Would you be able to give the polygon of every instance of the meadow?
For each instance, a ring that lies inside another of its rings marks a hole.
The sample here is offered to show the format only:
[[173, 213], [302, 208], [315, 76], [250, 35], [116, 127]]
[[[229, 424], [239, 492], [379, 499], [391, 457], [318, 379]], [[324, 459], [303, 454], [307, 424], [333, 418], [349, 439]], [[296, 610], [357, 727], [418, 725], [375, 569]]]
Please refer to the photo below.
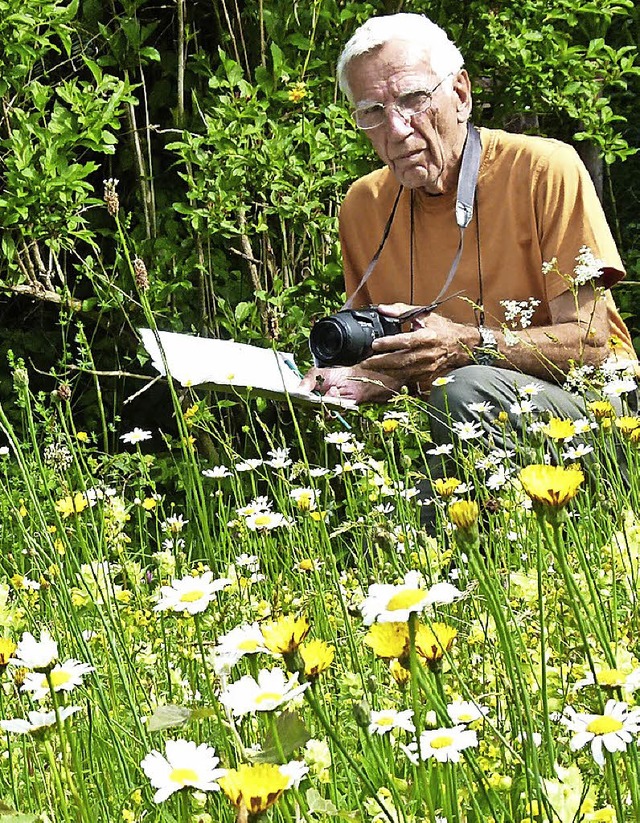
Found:
[[[614, 358], [600, 393], [577, 422], [541, 418], [534, 405], [540, 386], [533, 380], [518, 409], [522, 426], [489, 405], [481, 411], [501, 426], [504, 438], [484, 448], [471, 430], [436, 448], [429, 440], [420, 401], [403, 394], [387, 406], [336, 416], [328, 411], [294, 413], [288, 426], [265, 425], [255, 400], [237, 398], [247, 420], [241, 454], [215, 401], [169, 385], [177, 428], [171, 433], [137, 427], [121, 432], [117, 453], [106, 452], [97, 433], [77, 430], [65, 386], [48, 395], [32, 393], [25, 364], [13, 363], [14, 401], [22, 425], [0, 407], [1, 615], [0, 664], [0, 818], [4, 821], [282, 821], [323, 820], [455, 823], [482, 821], [634, 821], [640, 819], [638, 756], [640, 667], [638, 585], [640, 538], [638, 468], [640, 418], [623, 404], [634, 384]], [[431, 500], [419, 492], [427, 457], [455, 458], [455, 473], [436, 483]], [[433, 507], [437, 523], [435, 536], [420, 527], [421, 506]], [[216, 463], [204, 456], [203, 438], [215, 444]]]

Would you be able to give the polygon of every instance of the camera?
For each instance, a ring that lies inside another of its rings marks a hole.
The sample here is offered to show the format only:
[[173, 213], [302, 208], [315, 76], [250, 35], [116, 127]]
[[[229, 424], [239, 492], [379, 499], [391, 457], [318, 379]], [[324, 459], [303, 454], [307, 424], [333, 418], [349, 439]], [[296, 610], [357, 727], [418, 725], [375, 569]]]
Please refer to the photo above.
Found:
[[388, 317], [381, 314], [375, 306], [339, 311], [335, 314], [321, 319], [312, 328], [309, 338], [309, 346], [317, 367], [352, 366], [364, 359], [370, 354], [373, 341], [381, 337], [400, 333], [403, 319]]

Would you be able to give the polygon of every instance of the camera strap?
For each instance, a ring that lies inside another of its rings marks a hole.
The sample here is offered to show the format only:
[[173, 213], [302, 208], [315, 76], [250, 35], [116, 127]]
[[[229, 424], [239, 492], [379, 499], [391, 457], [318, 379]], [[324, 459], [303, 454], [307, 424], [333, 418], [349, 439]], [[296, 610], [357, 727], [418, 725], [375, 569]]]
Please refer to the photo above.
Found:
[[[442, 287], [434, 301], [429, 306], [421, 307], [425, 313], [432, 310], [442, 302], [442, 298], [451, 285], [461, 259], [464, 243], [464, 232], [472, 220], [482, 147], [478, 131], [471, 123], [467, 121], [467, 135], [463, 151], [457, 189], [455, 213], [456, 221], [460, 231], [459, 245], [448, 274]], [[382, 239], [357, 288], [344, 305], [343, 310], [351, 308], [357, 295], [372, 274], [388, 238], [404, 187], [400, 186], [384, 229]], [[412, 250], [414, 241], [413, 232], [413, 198], [411, 198], [411, 234], [410, 241]], [[411, 256], [411, 280], [413, 283], [413, 256]]]

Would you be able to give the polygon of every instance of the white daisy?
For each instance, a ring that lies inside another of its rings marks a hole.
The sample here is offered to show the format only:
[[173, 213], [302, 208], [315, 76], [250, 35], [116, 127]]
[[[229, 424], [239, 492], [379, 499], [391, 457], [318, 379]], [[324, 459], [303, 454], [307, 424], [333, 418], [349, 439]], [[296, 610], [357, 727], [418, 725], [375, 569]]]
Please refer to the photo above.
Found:
[[432, 383], [433, 386], [442, 386], [451, 383], [455, 381], [454, 375], [448, 375], [446, 376], [442, 376], [435, 379]]
[[202, 475], [208, 478], [215, 479], [219, 479], [228, 477], [232, 475], [229, 469], [225, 466], [219, 465], [202, 471]]
[[570, 744], [574, 751], [582, 748], [590, 742], [593, 757], [597, 764], [603, 767], [605, 763], [603, 747], [609, 752], [624, 751], [633, 738], [640, 730], [640, 706], [629, 710], [627, 704], [611, 699], [606, 704], [603, 714], [592, 714], [576, 712], [571, 706], [566, 707], [561, 720], [574, 734]]
[[403, 584], [374, 584], [369, 587], [368, 594], [361, 606], [363, 621], [365, 625], [370, 625], [376, 621], [381, 622], [407, 622], [411, 613], [420, 613], [429, 603], [429, 592], [423, 587], [421, 579], [417, 572], [408, 572], [405, 576]]
[[237, 717], [260, 711], [271, 711], [286, 703], [298, 697], [309, 687], [309, 682], [298, 684], [298, 673], [290, 675], [282, 669], [275, 668], [271, 670], [263, 669], [258, 672], [257, 680], [249, 675], [245, 675], [239, 680], [229, 685], [219, 696], [220, 702]]
[[152, 432], [147, 430], [140, 429], [139, 427], [136, 427], [131, 431], [124, 434], [119, 438], [126, 444], [136, 444], [147, 440], [152, 437]]
[[401, 729], [410, 732], [415, 732], [415, 727], [411, 719], [413, 716], [413, 710], [398, 711], [393, 709], [386, 709], [379, 711], [371, 711], [368, 729], [370, 734], [377, 734], [381, 736], [395, 729]]
[[438, 456], [443, 455], [447, 455], [451, 453], [454, 448], [454, 444], [450, 443], [446, 443], [438, 445], [431, 449], [427, 449], [427, 454]]
[[51, 637], [49, 633], [45, 628], [41, 633], [39, 642], [29, 631], [24, 633], [9, 663], [21, 667], [32, 669], [38, 672], [43, 672], [51, 669], [58, 656], [58, 645]]
[[602, 394], [608, 397], [619, 397], [623, 394], [635, 391], [637, 387], [635, 380], [628, 378], [619, 378], [606, 383], [602, 388]]
[[455, 586], [447, 582], [440, 582], [431, 586], [427, 594], [429, 605], [447, 605], [463, 597], [464, 593]]
[[165, 746], [165, 756], [156, 750], [151, 751], [141, 762], [141, 766], [153, 787], [157, 789], [153, 799], [157, 803], [162, 802], [175, 792], [187, 787], [195, 788], [201, 791], [217, 791], [220, 787], [216, 781], [227, 771], [218, 767], [219, 759], [211, 746], [204, 744], [197, 746], [195, 742], [183, 740], [167, 740]]
[[216, 672], [232, 667], [244, 656], [261, 652], [266, 653], [267, 649], [264, 645], [264, 639], [259, 625], [255, 622], [251, 624], [244, 624], [233, 629], [220, 637], [213, 651], [213, 665]]
[[298, 787], [302, 779], [308, 775], [310, 769], [308, 765], [302, 761], [294, 760], [279, 766], [279, 771], [289, 779], [289, 785], [285, 788]]
[[451, 720], [455, 724], [468, 724], [481, 719], [489, 713], [489, 707], [483, 707], [476, 703], [471, 701], [456, 700], [447, 705], [447, 712]]
[[467, 409], [472, 412], [482, 414], [489, 414], [495, 407], [490, 403], [486, 401], [479, 402], [472, 402], [467, 405]]
[[352, 433], [348, 432], [341, 431], [339, 432], [332, 432], [327, 434], [324, 439], [326, 443], [336, 445], [343, 445], [353, 440], [354, 436]]
[[[58, 664], [51, 670], [50, 675], [52, 686], [55, 692], [62, 691], [70, 691], [82, 683], [84, 675], [94, 671], [94, 667], [73, 659], [70, 659], [62, 663]], [[33, 672], [26, 675], [20, 691], [31, 692], [34, 700], [42, 700], [50, 694], [49, 684], [46, 677], [41, 673]]]
[[166, 520], [161, 523], [161, 529], [164, 531], [174, 535], [180, 534], [189, 522], [189, 520], [185, 520], [182, 514], [172, 515], [166, 518]]
[[158, 602], [154, 607], [154, 611], [161, 611], [172, 610], [178, 612], [187, 612], [192, 615], [202, 612], [206, 609], [216, 593], [231, 585], [232, 581], [227, 578], [214, 579], [211, 570], [200, 576], [187, 576], [181, 579], [173, 579], [171, 586], [161, 586]]
[[441, 728], [425, 731], [420, 735], [419, 746], [420, 756], [422, 760], [433, 758], [440, 762], [458, 762], [460, 758], [460, 753], [467, 748], [477, 747], [478, 743], [476, 732], [468, 729], [463, 724], [450, 728]]
[[268, 452], [270, 459], [264, 462], [274, 468], [279, 469], [288, 467], [288, 466], [292, 465], [292, 461], [289, 457], [290, 448], [280, 448], [279, 449], [275, 449]]
[[479, 423], [468, 421], [457, 421], [453, 423], [453, 429], [457, 436], [462, 441], [468, 441], [482, 436], [482, 429]]
[[253, 459], [248, 459], [237, 464], [235, 466], [236, 471], [241, 472], [245, 472], [252, 471], [259, 467], [263, 464], [263, 460], [258, 458], [251, 458]]
[[537, 395], [543, 391], [543, 387], [539, 384], [532, 382], [520, 387], [518, 391], [521, 397], [531, 397]]
[[571, 447], [562, 452], [563, 459], [571, 461], [576, 461], [593, 452], [594, 450], [591, 445], [581, 443], [574, 447]]
[[510, 407], [510, 413], [515, 415], [520, 416], [533, 413], [536, 409], [535, 404], [531, 401], [527, 399], [514, 402]]
[[[43, 712], [33, 711], [29, 711], [26, 719], [0, 720], [0, 727], [5, 731], [20, 734], [35, 734], [44, 729], [52, 726], [56, 724], [56, 715], [55, 711]], [[63, 721], [82, 709], [78, 706], [66, 706], [59, 709], [60, 719]]]
[[244, 523], [250, 531], [268, 531], [280, 527], [288, 527], [292, 525], [291, 521], [282, 514], [277, 512], [263, 511], [247, 516]]

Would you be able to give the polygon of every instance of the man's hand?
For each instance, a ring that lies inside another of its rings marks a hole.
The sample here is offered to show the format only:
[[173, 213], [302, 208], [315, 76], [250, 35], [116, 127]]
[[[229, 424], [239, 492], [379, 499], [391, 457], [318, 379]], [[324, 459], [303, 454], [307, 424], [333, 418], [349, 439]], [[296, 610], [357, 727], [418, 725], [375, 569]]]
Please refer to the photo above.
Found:
[[[424, 388], [432, 383], [434, 379], [471, 362], [469, 352], [478, 342], [478, 329], [453, 322], [435, 313], [429, 313], [412, 320], [412, 330], [406, 333], [382, 337], [373, 342], [371, 355], [359, 365], [366, 369], [383, 373], [392, 380], [411, 385], [418, 383]], [[379, 310], [387, 316], [397, 317], [406, 311], [416, 308], [405, 304], [398, 303], [390, 305], [379, 305]]]
[[315, 392], [332, 397], [339, 397], [352, 400], [357, 403], [376, 402], [384, 402], [402, 387], [403, 381], [385, 374], [370, 370], [359, 364], [351, 367], [339, 367], [319, 369], [314, 367], [306, 374], [300, 385], [301, 390], [309, 392]]

